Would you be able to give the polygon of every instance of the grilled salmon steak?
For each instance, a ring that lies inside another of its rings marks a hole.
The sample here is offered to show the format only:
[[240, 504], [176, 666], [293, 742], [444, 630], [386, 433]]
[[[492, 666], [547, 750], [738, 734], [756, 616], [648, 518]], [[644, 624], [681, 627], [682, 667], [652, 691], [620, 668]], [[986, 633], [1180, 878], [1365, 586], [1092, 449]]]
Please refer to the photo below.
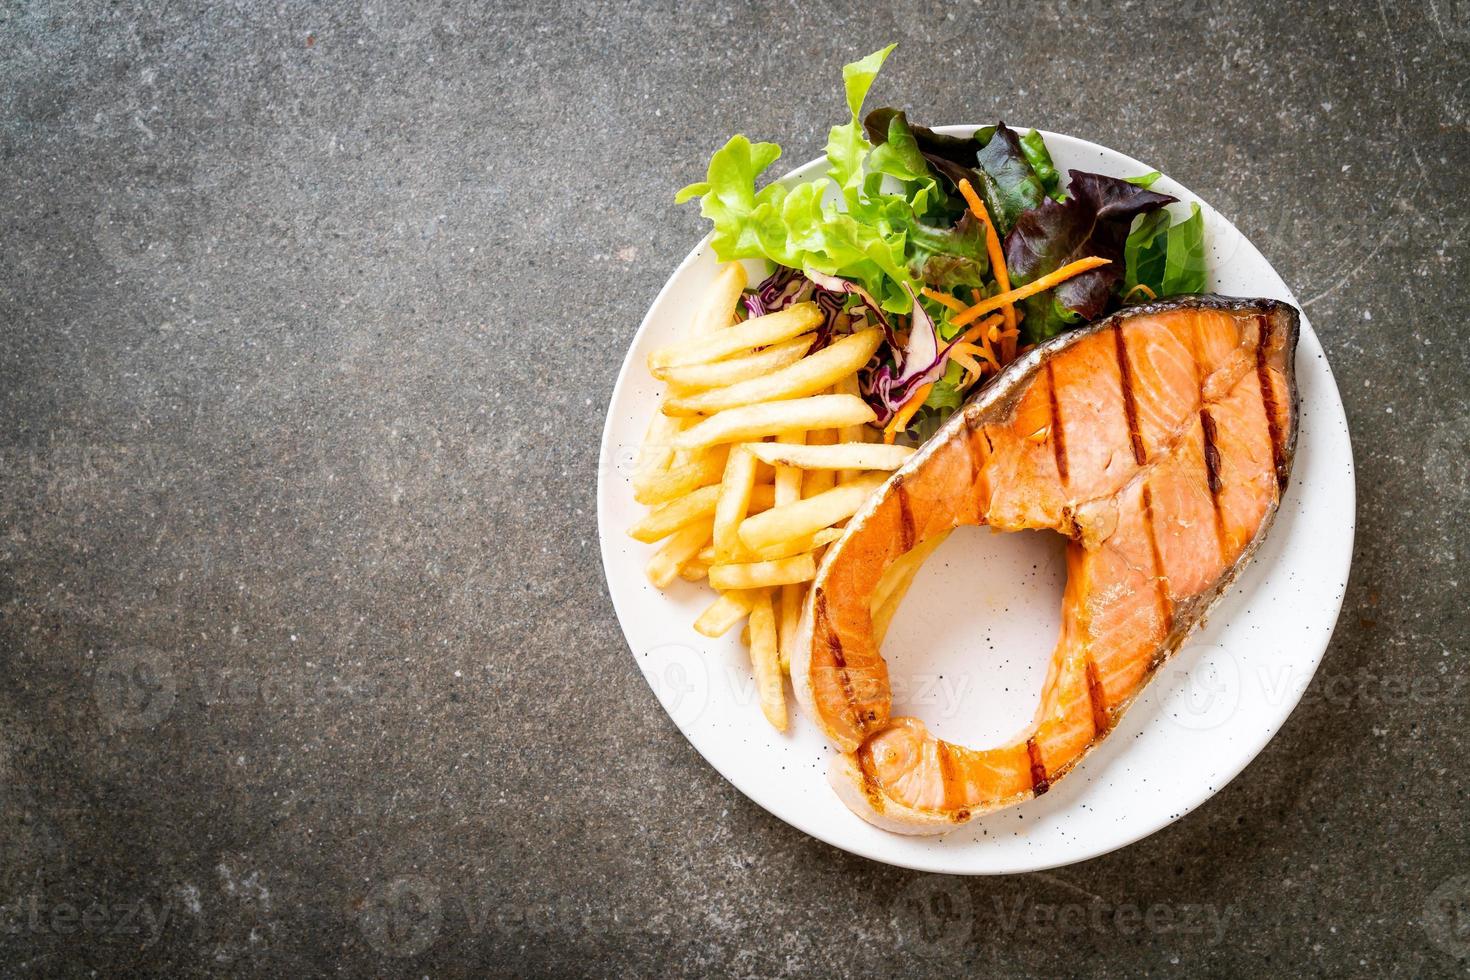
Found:
[[[1150, 678], [1198, 625], [1267, 532], [1288, 479], [1297, 431], [1294, 361], [1299, 319], [1295, 308], [1270, 300], [1191, 296], [1125, 310], [1088, 327], [1056, 338], [1018, 359], [952, 418], [870, 499], [827, 553], [811, 590], [790, 669], [798, 699], [839, 751], [830, 777], [839, 794], [856, 813], [882, 828], [912, 834], [943, 833], [982, 814], [1041, 795], [1103, 739]], [[1052, 529], [1069, 538], [1061, 633], [1033, 722], [1007, 745], [973, 750], [938, 739], [917, 718], [892, 718], [888, 670], [875, 640], [870, 600], [885, 570], [908, 551], [960, 525], [988, 525], [999, 530]]]

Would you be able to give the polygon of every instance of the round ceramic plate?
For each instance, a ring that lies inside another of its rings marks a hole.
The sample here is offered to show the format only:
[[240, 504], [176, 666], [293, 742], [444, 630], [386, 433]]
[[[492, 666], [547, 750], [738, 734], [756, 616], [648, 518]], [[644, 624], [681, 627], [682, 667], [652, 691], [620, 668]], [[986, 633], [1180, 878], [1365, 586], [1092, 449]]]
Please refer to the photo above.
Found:
[[[1014, 873], [1066, 865], [1113, 850], [1159, 830], [1207, 800], [1246, 766], [1283, 724], [1307, 686], [1327, 646], [1348, 579], [1354, 524], [1354, 481], [1350, 442], [1339, 394], [1317, 338], [1304, 316], [1296, 365], [1301, 402], [1299, 441], [1290, 484], [1269, 537], [1206, 624], [1154, 679], [1099, 748], [1043, 797], [981, 818], [943, 837], [905, 837], [876, 829], [847, 810], [826, 782], [832, 749], [792, 700], [790, 731], [776, 733], [761, 715], [745, 649], [734, 632], [713, 641], [696, 634], [691, 624], [714, 596], [704, 583], [677, 582], [665, 593], [648, 584], [643, 567], [655, 548], [629, 539], [625, 530], [646, 511], [630, 495], [631, 462], [661, 395], [644, 366], [647, 352], [675, 340], [718, 266], [706, 239], [675, 270], [637, 331], [612, 395], [601, 448], [598, 506], [601, 547], [609, 591], [634, 658], [674, 723], [706, 760], [751, 799], [797, 829], [847, 851], [898, 866], [954, 874]], [[997, 743], [1024, 726], [1035, 712], [1060, 623], [1060, 599], [1065, 577], [1061, 538], [1041, 532], [1001, 534], [961, 527], [928, 560], [907, 594], [885, 642], [895, 693], [894, 715], [915, 714], [940, 736], [975, 748]], [[1152, 188], [1179, 198], [1176, 214], [1198, 201], [1204, 216], [1213, 292], [1298, 302], [1270, 265], [1229, 221], [1166, 176]], [[1080, 139], [1045, 133], [1056, 165], [1128, 178], [1152, 169], [1127, 156]], [[788, 176], [806, 180], [822, 171], [816, 160]], [[940, 131], [963, 136], [977, 127], [946, 127]]]

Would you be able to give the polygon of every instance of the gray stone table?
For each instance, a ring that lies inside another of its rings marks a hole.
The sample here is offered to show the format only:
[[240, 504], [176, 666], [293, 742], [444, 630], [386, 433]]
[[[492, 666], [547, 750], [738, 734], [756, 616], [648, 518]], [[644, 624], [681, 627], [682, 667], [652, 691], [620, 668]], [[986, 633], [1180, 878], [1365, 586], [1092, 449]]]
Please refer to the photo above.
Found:
[[[0, 13], [0, 974], [461, 975], [1464, 975], [1470, 944], [1467, 442], [1466, 261], [1470, 14], [1462, 0], [1375, 4], [1007, 0], [978, 4], [653, 4], [20, 2]], [[839, 112], [839, 65], [893, 39], [901, 44], [873, 94], [937, 121], [1008, 119], [1093, 138], [1161, 166], [1237, 221], [1302, 297], [1337, 372], [1355, 440], [1359, 503], [1355, 566], [1337, 631], [1318, 680], [1280, 734], [1242, 775], [1198, 811], [1126, 850], [1054, 872], [997, 879], [928, 879], [844, 854], [794, 831], [744, 798], [701, 760], [660, 710], [626, 650], [602, 581], [593, 492], [604, 409], [628, 341], [660, 284], [704, 230], [696, 211], [670, 199], [732, 131], [781, 141], [793, 162], [815, 157]]]

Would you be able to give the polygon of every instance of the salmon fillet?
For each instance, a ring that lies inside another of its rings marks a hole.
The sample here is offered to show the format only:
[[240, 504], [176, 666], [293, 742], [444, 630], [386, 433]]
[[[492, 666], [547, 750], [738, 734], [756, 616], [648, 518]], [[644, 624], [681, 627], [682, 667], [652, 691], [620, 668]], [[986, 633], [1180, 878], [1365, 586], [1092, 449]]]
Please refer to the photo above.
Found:
[[[1129, 309], [1041, 346], [1014, 363], [957, 414], [876, 493], [827, 553], [810, 593], [790, 670], [798, 699], [839, 751], [831, 776], [835, 788], [855, 813], [880, 826], [903, 833], [943, 833], [984, 813], [1041, 795], [1104, 737], [1151, 677], [1197, 626], [1267, 532], [1289, 475], [1297, 428], [1294, 360], [1300, 318], [1294, 308], [1272, 300], [1191, 296]], [[1027, 730], [1007, 745], [977, 751], [933, 737], [918, 718], [892, 718], [888, 669], [874, 638], [870, 599], [886, 568], [926, 540], [968, 523], [1004, 530], [1051, 529], [1069, 538], [1061, 631], [1036, 716]]]

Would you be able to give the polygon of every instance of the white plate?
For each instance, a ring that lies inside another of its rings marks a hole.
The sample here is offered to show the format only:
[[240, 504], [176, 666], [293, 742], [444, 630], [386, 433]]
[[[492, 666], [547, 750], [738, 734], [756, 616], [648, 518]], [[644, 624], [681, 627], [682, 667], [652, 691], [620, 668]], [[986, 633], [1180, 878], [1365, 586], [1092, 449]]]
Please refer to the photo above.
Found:
[[[601, 548], [610, 593], [633, 656], [672, 720], [707, 761], [751, 799], [803, 832], [855, 854], [902, 867], [954, 874], [1014, 873], [1061, 866], [1111, 851], [1157, 831], [1207, 800], [1250, 762], [1289, 716], [1322, 658], [1340, 607], [1349, 570], [1354, 524], [1354, 482], [1351, 449], [1341, 400], [1321, 347], [1304, 316], [1297, 359], [1301, 404], [1300, 433], [1290, 485], [1270, 535], [1210, 621], [1155, 679], [1105, 742], [1045, 796], [982, 818], [944, 837], [914, 838], [890, 834], [861, 821], [838, 800], [825, 779], [831, 750], [793, 701], [791, 731], [777, 734], [760, 714], [745, 650], [734, 633], [713, 641], [694, 633], [691, 623], [714, 596], [705, 585], [679, 581], [664, 594], [649, 585], [642, 569], [655, 547], [632, 542], [625, 530], [646, 510], [631, 499], [631, 460], [661, 395], [643, 365], [650, 349], [672, 342], [718, 266], [706, 239], [683, 261], [658, 296], [632, 343], [612, 396], [601, 449], [598, 507]], [[885, 648], [895, 682], [895, 714], [915, 713], [940, 735], [976, 747], [998, 743], [1031, 719], [1056, 639], [1064, 574], [1060, 537], [1041, 533], [1000, 534], [962, 527], [926, 563], [894, 621]], [[1211, 289], [1224, 294], [1276, 298], [1301, 306], [1267, 261], [1225, 218], [1167, 176], [1154, 189], [1201, 205], [1211, 257]], [[1153, 168], [1080, 138], [1044, 134], [1058, 168], [1137, 176]], [[816, 160], [788, 176], [806, 180], [822, 170]], [[940, 130], [962, 136], [975, 126]]]

